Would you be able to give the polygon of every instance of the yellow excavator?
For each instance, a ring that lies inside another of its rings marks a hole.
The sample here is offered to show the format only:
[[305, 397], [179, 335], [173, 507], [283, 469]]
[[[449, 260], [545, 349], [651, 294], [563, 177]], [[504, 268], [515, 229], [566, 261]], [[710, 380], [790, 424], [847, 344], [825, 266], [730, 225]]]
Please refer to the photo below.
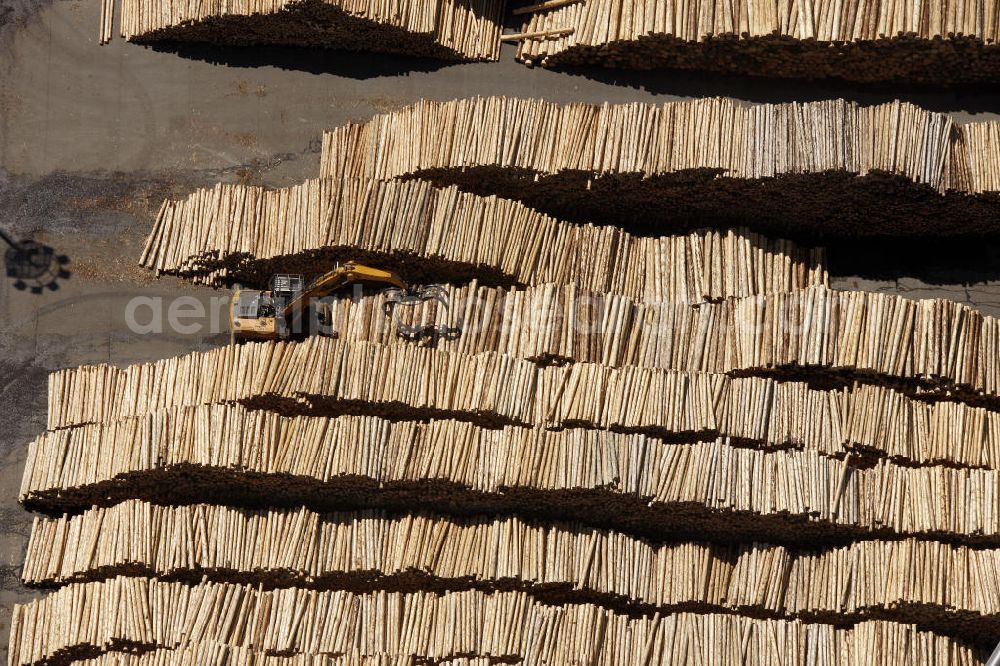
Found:
[[[302, 275], [290, 274], [277, 274], [272, 277], [269, 291], [237, 289], [232, 296], [230, 307], [232, 341], [284, 339], [304, 334], [303, 318], [306, 311], [318, 300], [348, 286], [356, 284], [384, 285], [387, 296], [384, 309], [387, 316], [392, 316], [394, 307], [435, 299], [447, 308], [444, 288], [436, 284], [413, 289], [395, 273], [349, 261], [316, 278], [306, 286]], [[403, 333], [413, 333], [409, 329]]]

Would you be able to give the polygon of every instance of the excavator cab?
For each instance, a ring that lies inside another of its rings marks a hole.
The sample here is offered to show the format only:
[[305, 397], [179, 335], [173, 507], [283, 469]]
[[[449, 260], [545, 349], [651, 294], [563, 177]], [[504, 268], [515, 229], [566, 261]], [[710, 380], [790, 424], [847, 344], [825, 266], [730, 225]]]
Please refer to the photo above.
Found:
[[305, 289], [305, 281], [303, 275], [293, 274], [276, 274], [271, 278], [268, 291], [246, 290], [238, 290], [234, 293], [231, 306], [231, 328], [234, 338], [262, 340], [270, 340], [289, 337], [288, 322], [283, 313], [293, 299]]

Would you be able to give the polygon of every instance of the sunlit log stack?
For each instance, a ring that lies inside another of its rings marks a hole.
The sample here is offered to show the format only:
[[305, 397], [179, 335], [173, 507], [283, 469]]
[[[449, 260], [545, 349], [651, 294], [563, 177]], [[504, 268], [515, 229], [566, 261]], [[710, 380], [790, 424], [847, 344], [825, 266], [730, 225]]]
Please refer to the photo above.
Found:
[[622, 366], [618, 368], [591, 363], [544, 366], [490, 352], [472, 354], [315, 337], [304, 343], [253, 343], [121, 368], [101, 364], [59, 371], [49, 376], [49, 427], [55, 429], [154, 413], [159, 409], [231, 402], [292, 415], [369, 414], [398, 419], [450, 417], [489, 427], [507, 424], [550, 428], [583, 427], [650, 434], [671, 441], [707, 440], [723, 435], [764, 448], [803, 448], [839, 458], [854, 450], [917, 464], [943, 463], [964, 466], [1000, 468], [1000, 413], [959, 402], [930, 402], [878, 385], [853, 385], [843, 390], [812, 388], [807, 384], [764, 377], [734, 378], [724, 374]]
[[438, 189], [423, 181], [387, 182], [356, 179], [319, 179], [278, 191], [239, 185], [220, 185], [195, 192], [185, 200], [164, 202], [140, 260], [145, 267], [216, 285], [232, 280], [263, 287], [274, 272], [320, 273], [331, 269], [338, 260], [366, 261], [399, 271], [408, 281], [466, 281], [473, 278], [500, 285], [554, 282], [627, 295], [638, 300], [668, 300], [686, 302], [786, 291], [827, 282], [823, 252], [740, 230], [694, 232], [686, 236], [639, 238], [614, 227], [566, 224], [510, 200], [461, 193], [457, 188]]
[[[643, 435], [582, 429], [484, 428], [460, 421], [393, 422], [375, 417], [288, 417], [226, 405], [213, 405], [49, 433], [32, 442], [20, 496], [26, 505], [51, 511], [78, 510], [133, 497], [169, 504], [204, 501], [277, 506], [308, 505], [316, 509], [364, 506], [397, 510], [419, 506], [470, 514], [503, 511], [586, 522], [661, 538], [694, 533], [722, 541], [763, 540], [778, 543], [831, 543], [848, 538], [927, 535], [973, 545], [1000, 546], [1000, 499], [995, 491], [1000, 471], [939, 466], [910, 467], [880, 460], [865, 468], [808, 450], [766, 450], [735, 445], [724, 439], [682, 445]], [[970, 497], [976, 500], [956, 505], [941, 498]]]
[[788, 237], [995, 234], [1000, 226], [999, 187], [1000, 124], [991, 121], [956, 125], [949, 116], [899, 102], [866, 107], [844, 101], [743, 106], [723, 98], [659, 104], [562, 105], [534, 100], [492, 97], [442, 102], [422, 101], [411, 107], [325, 133], [321, 175], [385, 179], [418, 176], [483, 194], [499, 194], [569, 221], [592, 221], [659, 233], [676, 233], [712, 223], [724, 227], [745, 224], [757, 231]]
[[[123, 369], [107, 366], [85, 366], [55, 374], [50, 385], [50, 427], [55, 428], [149, 413], [163, 407], [238, 401], [290, 413], [319, 411], [381, 413], [391, 416], [401, 408], [406, 415], [446, 416], [451, 414], [487, 424], [561, 424], [564, 420], [595, 421], [594, 426], [605, 427], [658, 423], [663, 430], [696, 433], [712, 430], [712, 399], [720, 389], [725, 376], [596, 366], [590, 370], [591, 379], [602, 384], [607, 395], [575, 398], [549, 391], [566, 376], [563, 368], [540, 369], [530, 362], [491, 353], [468, 355], [417, 348], [387, 347], [371, 343], [346, 343], [315, 336], [304, 343], [261, 343], [227, 347]], [[627, 405], [630, 385], [642, 385], [649, 394], [644, 404]], [[541, 390], [542, 372], [556, 373]], [[613, 412], [604, 412], [599, 405], [619, 403]]]
[[590, 291], [571, 285], [546, 284], [521, 290], [489, 288], [473, 283], [465, 287], [447, 287], [448, 307], [434, 301], [394, 310], [392, 318], [385, 315], [385, 295], [337, 296], [320, 306], [330, 315], [318, 332], [347, 341], [366, 341], [395, 346], [411, 346], [416, 342], [447, 351], [466, 353], [496, 352], [545, 364], [571, 361], [680, 370], [811, 379], [828, 386], [855, 381], [896, 386], [927, 397], [946, 397], [979, 405], [1000, 406], [1000, 372], [996, 363], [1000, 347], [1000, 321], [969, 306], [942, 299], [913, 300], [893, 294], [856, 291], [833, 291], [823, 286], [690, 307], [678, 302], [641, 303], [619, 295]]
[[[1000, 324], [963, 305], [829, 290], [822, 253], [751, 231], [707, 231], [691, 222], [711, 207], [758, 221], [779, 207], [778, 225], [800, 237], [849, 232], [858, 220], [836, 214], [879, 194], [871, 234], [896, 234], [909, 206], [931, 212], [906, 218], [906, 233], [936, 233], [959, 215], [958, 234], [986, 228], [1000, 183], [994, 125], [953, 126], [947, 118], [902, 103], [862, 109], [842, 102], [742, 108], [717, 100], [650, 107], [570, 107], [490, 99], [420, 106], [326, 135], [322, 177], [282, 191], [223, 185], [162, 206], [142, 264], [216, 286], [239, 279], [260, 288], [273, 272], [319, 273], [348, 258], [397, 270], [410, 282], [448, 282], [449, 308], [430, 302], [383, 317], [384, 293], [322, 303], [333, 321], [329, 337], [236, 345], [123, 368], [100, 365], [58, 371], [49, 378], [48, 430], [30, 443], [19, 499], [51, 516], [35, 520], [24, 570], [25, 582], [59, 589], [13, 611], [9, 655], [12, 666], [58, 665], [89, 658], [93, 666], [205, 663], [286, 666], [559, 665], [678, 664], [976, 664], [1000, 628], [1000, 366]], [[512, 194], [566, 211], [570, 224], [495, 195]], [[646, 237], [609, 226], [627, 217]]]
[[395, 53], [457, 61], [496, 60], [498, 55], [504, 0], [211, 0], [196, 2], [185, 0], [102, 0], [100, 40], [103, 44], [112, 40], [115, 11], [120, 10], [120, 37], [137, 42], [198, 42], [222, 45], [295, 45]]
[[[73, 585], [15, 609], [9, 664], [27, 666], [60, 657], [89, 656], [119, 645], [149, 648], [182, 646], [187, 641], [220, 643], [272, 654], [402, 654], [434, 659], [472, 655], [533, 665], [588, 663], [603, 666], [623, 664], [727, 663], [845, 665], [861, 662], [889, 666], [903, 659], [909, 664], [979, 664], [974, 652], [948, 639], [901, 624], [873, 620], [845, 629], [796, 621], [754, 619], [740, 616], [683, 614], [634, 619], [587, 603], [544, 607], [521, 592], [483, 593], [479, 591], [405, 594], [378, 592], [359, 596], [345, 591], [319, 592], [290, 588], [268, 591], [233, 584], [203, 583], [195, 586], [118, 577], [106, 582]], [[228, 610], [219, 614], [205, 612], [206, 607]]]
[[[27, 504], [76, 510], [133, 497], [171, 504], [202, 501], [291, 507], [378, 506], [397, 511], [417, 507], [472, 514], [519, 513], [545, 519], [574, 519], [632, 534], [750, 543], [759, 540], [814, 547], [882, 537], [931, 537], [979, 547], [1000, 547], [1000, 507], [995, 500], [996, 470], [910, 468], [884, 461], [864, 470], [814, 451], [770, 451], [739, 448], [724, 440], [679, 445], [648, 437], [574, 428], [553, 431], [527, 425], [638, 428], [652, 425], [687, 436], [724, 428], [716, 408], [722, 406], [730, 428], [769, 433], [825, 434], [836, 431], [835, 421], [800, 422], [798, 416], [834, 418], [836, 395], [763, 378], [744, 379], [581, 364], [551, 368], [490, 353], [478, 356], [313, 338], [309, 342], [245, 345], [121, 370], [106, 366], [59, 373], [51, 394], [55, 424], [66, 427], [91, 417], [105, 423], [50, 432], [31, 445], [22, 494]], [[75, 612], [93, 617], [85, 610], [53, 611], [60, 621], [19, 608], [15, 638], [33, 663], [141, 645], [173, 648], [176, 640], [109, 635], [93, 623], [79, 632], [42, 640], [42, 627], [57, 627]], [[171, 406], [263, 397], [253, 408], [298, 411], [301, 398], [316, 391], [356, 408], [392, 405], [396, 419], [412, 416], [429, 407], [455, 409], [490, 426], [496, 414], [526, 420], [525, 425], [498, 429], [438, 419], [429, 423], [391, 422], [374, 417], [290, 418], [229, 404], [167, 409]], [[924, 600], [938, 614], [937, 641], [951, 632], [971, 636], [984, 626], [977, 618], [940, 608], [941, 597]], [[810, 631], [831, 632], [844, 610], [831, 603], [809, 608]], [[973, 550], [940, 546], [944, 550], [922, 552], [920, 562], [954, 565]], [[316, 596], [302, 596], [284, 612], [308, 613]], [[764, 565], [733, 575], [752, 588]], [[921, 653], [925, 661], [949, 663], [954, 654]], [[140, 530], [109, 527], [103, 534], [135, 537]], [[839, 576], [854, 555], [825, 564]], [[943, 496], [977, 498], [960, 506], [940, 501]], [[837, 642], [829, 633], [821, 633], [824, 651]], [[916, 611], [899, 622], [930, 620]], [[307, 594], [293, 586], [275, 594]], [[148, 415], [110, 422], [128, 412]], [[229, 640], [213, 633], [196, 640]], [[589, 605], [597, 614], [618, 611]], [[608, 651], [622, 655], [618, 642]]]
[[873, 618], [888, 618], [980, 644], [982, 631], [994, 636], [1000, 627], [1000, 594], [991, 582], [1000, 574], [1000, 551], [971, 549], [926, 541], [860, 541], [845, 547], [805, 554], [762, 543], [723, 547], [694, 542], [659, 546], [618, 533], [566, 525], [538, 526], [515, 518], [463, 521], [416, 514], [393, 519], [373, 512], [322, 515], [307, 510], [251, 512], [212, 505], [167, 507], [129, 501], [107, 509], [95, 508], [80, 516], [35, 520], [25, 560], [23, 579], [33, 585], [105, 580], [123, 572], [196, 582], [204, 576], [220, 581], [239, 579], [271, 588], [295, 585], [318, 589], [348, 589], [357, 592], [403, 589], [496, 591], [514, 586], [547, 603], [585, 600], [623, 613], [649, 615], [693, 608], [851, 624]]
[[[857, 476], [844, 462], [805, 451], [764, 452], [730, 446], [723, 441], [681, 445], [643, 436], [578, 429], [556, 431], [522, 428], [486, 429], [458, 421], [392, 422], [373, 417], [289, 418], [222, 404], [110, 424], [89, 426], [50, 433], [32, 444], [22, 488], [22, 502], [50, 510], [78, 509], [134, 496], [170, 503], [211, 500], [218, 495], [228, 502], [279, 505], [307, 504], [313, 507], [367, 505], [397, 509], [444, 503], [458, 512], [548, 510], [565, 519], [583, 513], [588, 521], [625, 520], [620, 526], [662, 532], [667, 528], [689, 529], [692, 524], [737, 534], [752, 533], [795, 540], [800, 532], [787, 532], [785, 519], [773, 511], [774, 503], [808, 523], [810, 516], [826, 521], [824, 529], [857, 523]], [[994, 473], [984, 470], [961, 476], [945, 468], [890, 469], [910, 478], [940, 476], [944, 482], [982, 483]], [[728, 519], [742, 510], [766, 516], [775, 532], [762, 532], [752, 516], [739, 526]], [[783, 465], [793, 465], [794, 474], [778, 474]], [[581, 493], [579, 498], [558, 495], [570, 489]], [[592, 506], [587, 496], [603, 498], [601, 506]], [[742, 483], [755, 490], [752, 497], [741, 490]], [[890, 484], [883, 492], [906, 491]], [[693, 478], [692, 468], [705, 472]], [[719, 515], [704, 510], [725, 509]]]
[[[559, 428], [569, 425], [655, 434], [671, 441], [710, 440], [720, 433], [720, 421], [738, 437], [760, 433], [766, 443], [779, 447], [808, 439], [806, 432], [833, 432], [835, 394], [809, 390], [803, 383], [776, 389], [774, 380], [735, 380], [738, 390], [726, 375], [583, 364], [564, 367], [545, 367], [491, 353], [468, 355], [409, 347], [387, 347], [371, 343], [345, 343], [317, 337], [307, 343], [265, 343], [215, 350], [124, 369], [107, 366], [83, 367], [54, 374], [50, 388], [51, 427], [58, 428], [152, 413], [161, 408], [235, 402], [288, 414], [375, 414], [404, 419], [425, 416], [449, 416], [487, 426], [510, 424]], [[838, 439], [811, 442], [811, 448], [840, 454]], [[765, 417], [751, 409], [764, 399], [772, 403], [774, 417]], [[314, 372], [317, 358], [324, 358], [325, 372]], [[632, 393], [642, 390], [645, 399], [637, 403]]]
[[573, 0], [553, 3], [553, 8], [526, 15], [517, 57], [528, 64], [539, 62], [544, 66], [591, 65], [644, 70], [667, 68], [774, 77], [814, 79], [833, 78], [851, 81], [951, 85], [1000, 81], [1000, 11], [994, 3], [971, 0], [943, 0], [906, 4], [866, 0], [848, 4], [827, 0], [783, 0], [765, 5], [745, 0], [730, 3], [631, 0]]
[[[334, 656], [298, 654], [287, 656], [268, 655], [251, 649], [210, 642], [203, 641], [194, 643], [186, 642], [182, 648], [159, 648], [135, 654], [126, 652], [106, 652], [94, 658], [74, 661], [78, 666], [189, 666], [193, 664], [212, 664], [216, 666], [425, 666], [426, 660], [412, 655], [363, 655], [355, 654]], [[444, 659], [434, 662], [438, 666], [491, 666], [489, 657], [458, 657], [453, 659]]]

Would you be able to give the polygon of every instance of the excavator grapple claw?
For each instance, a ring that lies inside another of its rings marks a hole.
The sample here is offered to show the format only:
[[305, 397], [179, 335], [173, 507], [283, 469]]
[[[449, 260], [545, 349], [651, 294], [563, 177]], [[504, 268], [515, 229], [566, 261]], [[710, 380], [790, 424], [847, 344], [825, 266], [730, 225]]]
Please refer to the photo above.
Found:
[[443, 325], [439, 327], [405, 324], [399, 317], [397, 309], [400, 306], [408, 307], [431, 301], [437, 301], [446, 311], [449, 305], [447, 290], [441, 285], [427, 285], [408, 289], [390, 288], [383, 291], [383, 313], [395, 323], [397, 335], [407, 339], [417, 339], [423, 337], [440, 337], [448, 334], [449, 330], [447, 326]]

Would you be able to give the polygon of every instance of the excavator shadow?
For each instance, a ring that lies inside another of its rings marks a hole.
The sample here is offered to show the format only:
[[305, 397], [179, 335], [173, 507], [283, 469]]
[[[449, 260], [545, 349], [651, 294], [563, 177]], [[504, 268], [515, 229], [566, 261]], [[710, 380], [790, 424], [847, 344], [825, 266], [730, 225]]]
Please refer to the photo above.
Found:
[[462, 326], [461, 322], [456, 326], [410, 326], [397, 322], [396, 336], [409, 342], [417, 343], [429, 347], [436, 347], [440, 342], [457, 340], [462, 335]]
[[0, 238], [9, 246], [4, 254], [4, 264], [6, 277], [14, 280], [14, 288], [21, 291], [27, 290], [34, 294], [40, 294], [47, 290], [54, 291], [59, 289], [59, 280], [68, 280], [71, 274], [66, 268], [70, 261], [67, 256], [56, 253], [52, 247], [30, 240], [17, 241], [0, 229]]

